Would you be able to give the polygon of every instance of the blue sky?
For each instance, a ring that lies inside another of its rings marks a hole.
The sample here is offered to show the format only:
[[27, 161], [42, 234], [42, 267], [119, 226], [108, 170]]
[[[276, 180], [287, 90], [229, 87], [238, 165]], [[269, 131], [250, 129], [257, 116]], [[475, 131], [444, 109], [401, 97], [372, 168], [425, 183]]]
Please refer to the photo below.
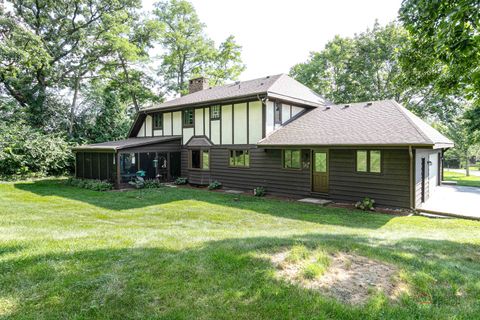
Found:
[[[207, 26], [207, 34], [218, 44], [231, 34], [235, 36], [239, 44], [243, 46], [242, 57], [247, 68], [240, 78], [244, 80], [280, 73], [287, 73], [294, 64], [305, 61], [308, 57], [310, 51], [317, 51], [322, 49], [327, 42], [337, 34], [343, 36], [352, 36], [363, 31], [372, 26], [376, 18], [381, 24], [385, 24], [396, 19], [401, 0], [297, 0], [293, 1], [271, 0], [190, 0], [195, 7], [200, 18]], [[155, 0], [143, 0], [145, 9], [150, 9]]]

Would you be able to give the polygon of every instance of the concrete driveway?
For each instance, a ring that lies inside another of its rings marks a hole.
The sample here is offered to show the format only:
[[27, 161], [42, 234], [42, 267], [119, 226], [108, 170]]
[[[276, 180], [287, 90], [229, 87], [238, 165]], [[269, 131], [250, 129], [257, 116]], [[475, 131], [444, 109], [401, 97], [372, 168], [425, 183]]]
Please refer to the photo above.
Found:
[[474, 218], [480, 220], [480, 188], [476, 187], [472, 187], [448, 185], [442, 185], [437, 188], [432, 196], [422, 205], [420, 209], [462, 217]]

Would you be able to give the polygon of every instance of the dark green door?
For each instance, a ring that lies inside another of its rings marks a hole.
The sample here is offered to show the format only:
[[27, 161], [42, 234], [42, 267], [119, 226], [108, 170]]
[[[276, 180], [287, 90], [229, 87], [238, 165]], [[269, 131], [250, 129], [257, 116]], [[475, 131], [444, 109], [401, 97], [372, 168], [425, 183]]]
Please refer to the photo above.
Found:
[[329, 175], [328, 150], [314, 150], [312, 157], [313, 162], [312, 169], [312, 190], [315, 192], [328, 193], [329, 189]]

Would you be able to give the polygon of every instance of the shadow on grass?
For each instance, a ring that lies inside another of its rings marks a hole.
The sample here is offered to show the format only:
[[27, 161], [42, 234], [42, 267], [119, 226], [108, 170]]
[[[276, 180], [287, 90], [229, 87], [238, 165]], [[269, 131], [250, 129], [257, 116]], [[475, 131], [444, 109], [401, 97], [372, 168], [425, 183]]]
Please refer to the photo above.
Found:
[[[445, 241], [410, 239], [388, 244], [377, 239], [340, 235], [303, 235], [297, 237], [232, 239], [208, 242], [199, 247], [178, 251], [155, 248], [102, 249], [13, 258], [0, 262], [0, 309], [8, 318], [88, 318], [115, 319], [146, 318], [183, 319], [326, 319], [444, 319], [448, 318], [473, 319], [480, 314], [478, 299], [480, 293], [478, 245], [462, 244]], [[393, 263], [403, 270], [414, 286], [413, 294], [394, 304], [376, 295], [367, 305], [354, 307], [339, 303], [318, 293], [279, 280], [274, 277], [274, 267], [261, 254], [273, 253], [298, 243], [311, 247], [321, 247], [330, 252], [348, 251]], [[2, 307], [2, 303], [10, 307]]]
[[115, 191], [107, 192], [100, 192], [67, 186], [60, 180], [41, 180], [29, 183], [15, 183], [14, 188], [33, 193], [40, 196], [54, 196], [82, 202], [102, 208], [112, 210], [124, 210], [142, 208], [187, 200], [192, 200], [216, 205], [245, 210], [250, 210], [254, 212], [279, 217], [323, 224], [338, 225], [347, 227], [377, 229], [389, 222], [395, 216], [382, 214], [368, 213], [337, 208], [321, 207], [316, 205], [300, 203], [295, 201], [287, 201], [255, 197], [246, 195], [234, 195], [208, 191], [200, 189], [180, 188], [169, 188], [134, 190], [122, 192]]

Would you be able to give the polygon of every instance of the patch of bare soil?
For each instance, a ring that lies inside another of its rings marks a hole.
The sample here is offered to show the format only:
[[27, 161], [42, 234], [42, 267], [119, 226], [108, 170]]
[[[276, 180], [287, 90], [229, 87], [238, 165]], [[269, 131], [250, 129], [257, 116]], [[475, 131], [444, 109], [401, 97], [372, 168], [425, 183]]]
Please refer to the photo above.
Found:
[[358, 255], [346, 253], [338, 253], [331, 256], [331, 261], [330, 265], [323, 275], [313, 279], [306, 279], [302, 278], [301, 273], [302, 267], [307, 263], [313, 262], [313, 260], [305, 261], [302, 263], [289, 263], [285, 260], [288, 254], [287, 252], [282, 252], [275, 255], [271, 258], [272, 262], [278, 269], [277, 273], [278, 277], [311, 290], [317, 290], [327, 295], [349, 304], [361, 304], [366, 302], [372, 293], [378, 291], [382, 291], [392, 300], [396, 300], [401, 292], [406, 291], [406, 286], [402, 283], [398, 277], [398, 268], [393, 265], [377, 261]]

